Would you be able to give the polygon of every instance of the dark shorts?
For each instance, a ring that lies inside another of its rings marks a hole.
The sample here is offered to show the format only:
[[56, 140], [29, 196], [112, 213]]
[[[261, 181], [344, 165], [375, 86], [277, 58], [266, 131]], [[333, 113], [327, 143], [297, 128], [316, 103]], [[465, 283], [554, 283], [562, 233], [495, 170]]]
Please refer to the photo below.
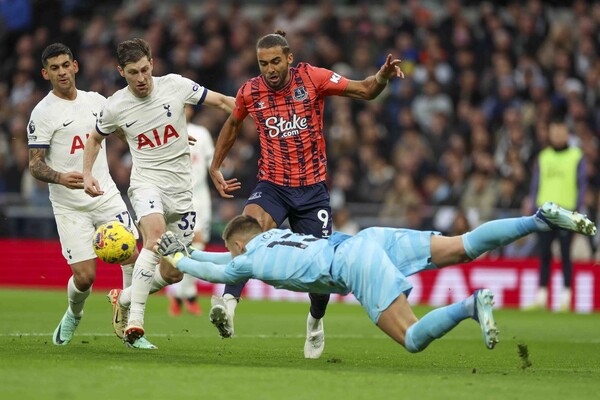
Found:
[[246, 204], [256, 204], [263, 208], [273, 219], [279, 227], [287, 217], [292, 231], [298, 233], [312, 234], [317, 237], [328, 237], [331, 233], [332, 221], [329, 192], [324, 182], [313, 185], [301, 187], [292, 187], [282, 186], [266, 181], [260, 181], [249, 196]]

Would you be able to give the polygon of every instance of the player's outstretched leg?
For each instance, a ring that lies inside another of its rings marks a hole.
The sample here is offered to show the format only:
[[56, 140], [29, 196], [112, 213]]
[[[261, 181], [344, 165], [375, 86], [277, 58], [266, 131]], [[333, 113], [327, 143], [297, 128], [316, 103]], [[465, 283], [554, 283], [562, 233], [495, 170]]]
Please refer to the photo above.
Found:
[[[401, 323], [394, 327], [394, 312], [399, 315], [411, 315], [402, 310], [402, 307], [409, 307], [405, 297], [400, 298], [381, 315], [378, 326], [394, 339], [403, 344], [408, 351], [413, 353], [423, 351], [433, 341], [442, 337], [464, 320], [470, 318], [479, 323], [483, 334], [485, 344], [488, 349], [493, 349], [498, 340], [498, 331], [492, 314], [493, 294], [489, 289], [481, 289], [476, 291], [465, 300], [432, 310], [421, 318], [409, 326], [404, 335], [400, 333], [407, 317], [400, 318]], [[396, 307], [390, 314], [386, 314], [392, 307]]]
[[[577, 212], [564, 209], [553, 203], [547, 201], [534, 215], [521, 217], [493, 220], [485, 223], [461, 236], [466, 254], [471, 260], [475, 259], [486, 252], [505, 245], [531, 233], [549, 231], [555, 229], [563, 229], [590, 236], [595, 235], [597, 231], [596, 225], [584, 215]], [[439, 260], [438, 266], [442, 267], [450, 264]]]
[[128, 325], [128, 306], [125, 306], [120, 303], [120, 296], [123, 291], [120, 289], [113, 289], [106, 295], [113, 307], [113, 317], [112, 322], [115, 333], [120, 339], [123, 339], [125, 344], [130, 348], [143, 349], [156, 349], [159, 348], [147, 340], [145, 336], [139, 338], [130, 343], [124, 339], [126, 329]]
[[211, 322], [218, 330], [221, 338], [229, 338], [233, 336], [234, 332], [233, 319], [228, 310], [224, 297], [212, 295], [211, 300], [211, 308], [209, 314], [209, 318]]
[[594, 223], [586, 217], [587, 216], [576, 211], [571, 211], [563, 208], [552, 202], [546, 202], [538, 209], [535, 215], [538, 218], [542, 220], [552, 229], [563, 229], [590, 236], [597, 234], [597, 229]]
[[488, 289], [481, 289], [474, 292], [474, 307], [475, 309], [474, 318], [480, 325], [482, 332], [485, 345], [489, 349], [493, 349], [499, 340], [498, 335], [499, 332], [496, 325], [493, 315], [492, 308], [494, 304], [493, 297], [493, 293]]
[[324, 348], [324, 333], [323, 318], [316, 319], [309, 313], [307, 319], [307, 327], [306, 338], [304, 348], [304, 354], [305, 358], [310, 359], [318, 359], [322, 355]]
[[69, 344], [77, 327], [80, 323], [81, 317], [75, 317], [71, 312], [69, 308], [65, 313], [53, 334], [53, 344], [58, 345], [65, 345]]

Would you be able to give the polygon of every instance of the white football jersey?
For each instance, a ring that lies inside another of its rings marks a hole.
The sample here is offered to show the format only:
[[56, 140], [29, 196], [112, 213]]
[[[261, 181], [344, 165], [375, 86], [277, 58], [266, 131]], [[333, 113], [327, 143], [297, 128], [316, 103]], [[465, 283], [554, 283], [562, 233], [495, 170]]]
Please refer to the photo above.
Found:
[[202, 202], [209, 204], [210, 200], [209, 193], [209, 189], [207, 179], [207, 171], [214, 154], [214, 145], [212, 137], [210, 133], [205, 127], [190, 123], [188, 126], [188, 133], [192, 136], [197, 139], [196, 145], [190, 146], [191, 159], [192, 165], [192, 188], [194, 199], [198, 199]]
[[99, 132], [106, 135], [113, 132], [120, 127], [124, 132], [128, 142], [133, 162], [130, 184], [133, 188], [141, 186], [145, 183], [151, 183], [168, 193], [180, 193], [191, 189], [191, 170], [190, 153], [184, 105], [202, 103], [206, 96], [208, 90], [191, 80], [175, 74], [170, 74], [162, 77], [153, 77], [153, 91], [145, 98], [136, 98], [127, 87], [118, 91], [109, 98], [98, 119], [97, 128]]
[[[46, 148], [47, 152], [45, 160], [46, 164], [55, 171], [63, 173], [75, 171], [82, 172], [84, 147], [88, 137], [94, 131], [96, 123], [96, 117], [107, 101], [103, 96], [95, 92], [89, 92], [78, 90], [76, 100], [67, 100], [60, 98], [51, 92], [40, 101], [32, 111], [28, 127], [28, 140], [29, 148]], [[63, 214], [70, 211], [91, 211], [119, 192], [109, 173], [105, 146], [103, 145], [98, 155], [92, 171], [105, 195], [93, 198], [86, 194], [83, 189], [77, 190], [70, 189], [60, 184], [49, 184], [49, 197], [52, 203], [55, 214]]]

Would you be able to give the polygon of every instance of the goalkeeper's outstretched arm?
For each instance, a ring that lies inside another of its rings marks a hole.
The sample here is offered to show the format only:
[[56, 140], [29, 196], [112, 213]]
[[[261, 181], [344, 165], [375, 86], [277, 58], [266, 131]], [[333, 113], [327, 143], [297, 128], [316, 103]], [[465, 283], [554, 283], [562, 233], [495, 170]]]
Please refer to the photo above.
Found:
[[210, 262], [216, 264], [225, 264], [229, 263], [232, 259], [231, 252], [211, 252], [195, 250], [190, 254], [190, 258], [191, 258], [197, 261], [204, 262]]
[[230, 284], [237, 283], [241, 280], [239, 280], [226, 273], [226, 265], [222, 264], [217, 264], [210, 262], [200, 262], [187, 257], [183, 257], [176, 261], [176, 268], [182, 272], [186, 273], [202, 280], [214, 283], [221, 283]]

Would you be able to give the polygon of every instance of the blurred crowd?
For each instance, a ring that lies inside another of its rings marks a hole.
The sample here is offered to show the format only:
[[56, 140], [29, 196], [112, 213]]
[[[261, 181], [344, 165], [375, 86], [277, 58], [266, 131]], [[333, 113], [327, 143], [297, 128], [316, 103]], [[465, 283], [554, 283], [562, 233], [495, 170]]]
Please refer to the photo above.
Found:
[[[600, 3], [580, 0], [550, 3], [537, 0], [490, 2], [389, 0], [364, 2], [316, 1], [308, 3], [294, 0], [279, 2], [201, 2], [137, 0], [129, 1], [78, 2], [73, 0], [21, 0], [17, 10], [0, 1], [0, 11], [3, 15], [0, 96], [0, 194], [15, 193], [23, 204], [47, 205], [47, 188], [29, 175], [26, 127], [31, 109], [50, 89], [40, 75], [40, 55], [45, 46], [57, 40], [70, 46], [80, 64], [77, 87], [109, 95], [125, 85], [116, 70], [115, 49], [118, 42], [138, 35], [150, 41], [157, 75], [177, 73], [195, 80], [213, 90], [234, 96], [241, 83], [259, 74], [255, 52], [256, 39], [277, 29], [284, 29], [296, 60], [327, 68], [353, 79], [361, 79], [376, 72], [389, 52], [401, 60], [406, 79], [393, 79], [376, 101], [361, 102], [335, 96], [326, 100], [326, 132], [332, 205], [346, 221], [367, 210], [379, 223], [416, 228], [433, 228], [453, 233], [494, 217], [530, 211], [529, 188], [532, 164], [538, 152], [547, 145], [547, 123], [552, 116], [564, 115], [572, 134], [572, 142], [584, 149], [590, 185], [584, 211], [595, 219], [600, 185], [598, 138], [600, 127]], [[238, 177], [244, 185], [237, 197], [244, 200], [255, 181], [258, 139], [249, 118], [225, 166], [224, 175]], [[116, 140], [109, 141], [110, 170], [123, 193], [127, 190], [130, 165], [127, 148]], [[207, 127], [216, 138], [226, 115], [206, 109], [196, 114], [195, 121]], [[215, 198], [217, 210], [225, 202]]]

